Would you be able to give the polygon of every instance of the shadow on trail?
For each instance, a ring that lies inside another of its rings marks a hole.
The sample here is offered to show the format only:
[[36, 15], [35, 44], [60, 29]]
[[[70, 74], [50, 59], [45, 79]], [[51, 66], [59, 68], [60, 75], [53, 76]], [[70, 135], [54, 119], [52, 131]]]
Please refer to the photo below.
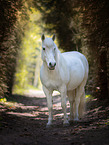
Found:
[[[48, 115], [48, 111], [46, 97], [44, 96], [41, 95], [43, 94], [37, 94], [37, 92], [35, 97], [35, 95], [27, 94], [26, 96], [24, 95], [14, 95], [8, 98], [7, 99], [8, 102], [12, 102], [10, 108], [8, 105], [7, 110], [4, 111], [8, 113], [6, 114], [10, 114], [20, 116], [30, 117], [36, 119], [34, 118], [39, 119], [45, 120], [43, 119], [46, 119], [47, 121]], [[63, 114], [61, 106], [61, 99], [59, 95], [57, 95], [53, 97], [53, 114], [57, 116], [59, 116], [61, 113], [61, 118]]]
[[40, 106], [38, 105], [45, 106], [46, 104], [46, 100], [45, 96], [39, 95], [38, 97], [36, 93], [36, 97], [34, 94], [34, 96], [32, 95], [31, 97], [31, 94], [25, 95], [21, 95], [15, 94], [7, 98], [8, 101], [17, 102], [17, 103], [21, 103], [26, 106]]
[[[28, 94], [24, 96], [20, 95], [14, 95], [8, 98], [7, 100], [8, 104], [0, 104], [0, 145], [83, 145], [81, 144], [88, 145], [96, 145], [100, 144], [105, 145], [109, 143], [109, 107], [104, 105], [100, 103], [95, 99], [91, 100], [92, 101], [87, 102], [87, 109], [85, 117], [79, 122], [73, 122], [67, 127], [63, 127], [63, 114], [60, 101], [61, 101], [61, 99], [59, 95], [53, 97], [53, 119], [54, 117], [53, 126], [50, 128], [46, 128], [46, 126], [48, 115], [48, 110], [45, 96], [41, 94], [35, 93], [37, 94]], [[68, 108], [68, 112], [69, 110], [69, 103], [67, 101]]]

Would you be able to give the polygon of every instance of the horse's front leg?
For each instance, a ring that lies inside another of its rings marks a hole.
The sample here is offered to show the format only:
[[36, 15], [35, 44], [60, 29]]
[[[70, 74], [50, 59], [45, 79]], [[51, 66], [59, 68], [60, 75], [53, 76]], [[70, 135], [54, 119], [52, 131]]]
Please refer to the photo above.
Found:
[[49, 114], [47, 126], [48, 127], [52, 125], [53, 116], [52, 115], [52, 91], [48, 90], [47, 88], [43, 86], [43, 90], [47, 98], [47, 103]]
[[67, 93], [66, 86], [64, 86], [60, 88], [61, 96], [61, 104], [64, 114], [64, 123], [63, 121], [64, 126], [65, 126], [69, 125], [67, 113], [66, 108], [66, 93], [67, 95], [66, 91]]

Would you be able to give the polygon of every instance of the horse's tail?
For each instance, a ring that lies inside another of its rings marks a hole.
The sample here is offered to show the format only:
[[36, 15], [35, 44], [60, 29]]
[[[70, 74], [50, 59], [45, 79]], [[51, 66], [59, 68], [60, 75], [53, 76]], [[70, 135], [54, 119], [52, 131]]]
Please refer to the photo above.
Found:
[[[85, 75], [83, 80], [81, 86], [82, 87], [84, 88], [86, 84], [88, 77], [89, 67], [88, 62], [85, 56], [83, 54], [81, 58], [81, 59], [83, 63], [85, 70]], [[79, 116], [80, 118], [84, 116], [85, 108], [85, 90], [83, 90], [83, 92], [80, 98], [79, 111], [78, 109], [79, 113]]]
[[79, 110], [78, 109], [79, 117], [80, 118], [82, 118], [84, 116], [85, 110], [85, 91], [84, 91], [80, 99]]

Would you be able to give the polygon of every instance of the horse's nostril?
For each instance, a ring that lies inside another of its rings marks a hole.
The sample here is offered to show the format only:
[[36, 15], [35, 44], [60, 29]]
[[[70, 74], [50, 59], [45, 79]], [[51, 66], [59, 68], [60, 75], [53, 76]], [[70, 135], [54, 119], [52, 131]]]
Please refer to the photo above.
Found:
[[56, 65], [56, 63], [51, 63], [50, 61], [49, 66], [51, 67], [55, 67]]
[[49, 66], [53, 66], [52, 65], [50, 61]]
[[54, 63], [54, 66], [56, 66], [56, 63]]

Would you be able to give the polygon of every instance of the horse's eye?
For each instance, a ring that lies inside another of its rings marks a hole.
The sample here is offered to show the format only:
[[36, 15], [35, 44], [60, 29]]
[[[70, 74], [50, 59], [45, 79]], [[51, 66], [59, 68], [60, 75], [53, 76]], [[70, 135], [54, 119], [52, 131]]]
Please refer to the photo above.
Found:
[[42, 49], [45, 50], [45, 48]]
[[56, 48], [53, 49], [56, 50]]

